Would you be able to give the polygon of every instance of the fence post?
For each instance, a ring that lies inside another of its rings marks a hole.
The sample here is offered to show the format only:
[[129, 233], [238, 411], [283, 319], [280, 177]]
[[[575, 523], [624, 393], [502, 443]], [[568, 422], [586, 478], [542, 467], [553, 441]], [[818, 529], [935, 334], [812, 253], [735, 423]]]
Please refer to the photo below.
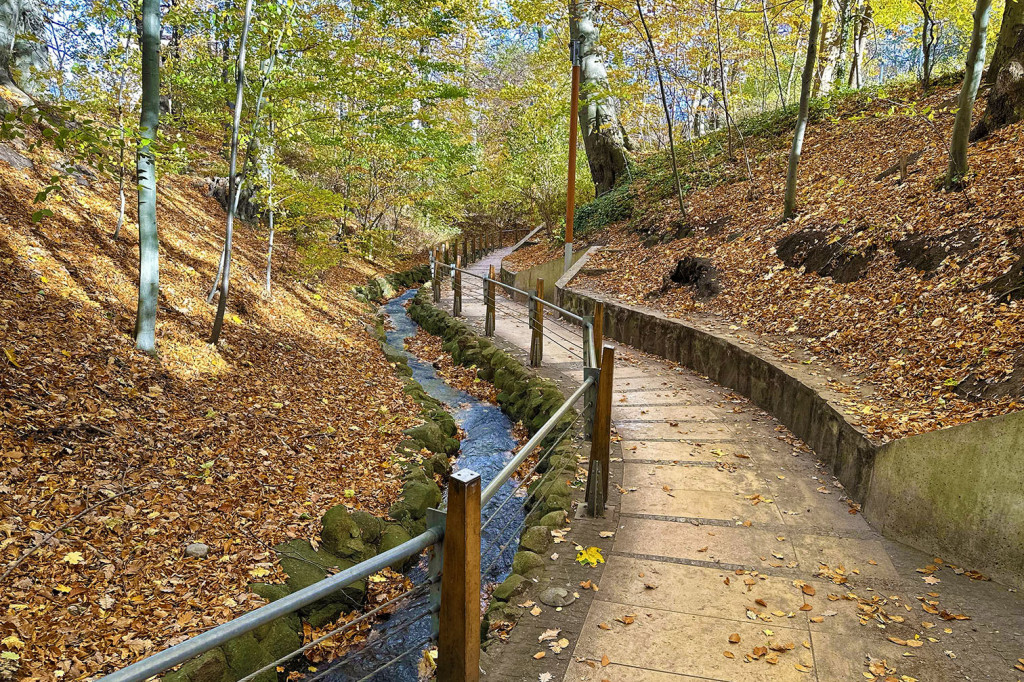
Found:
[[432, 280], [432, 284], [433, 302], [436, 304], [440, 303], [441, 297], [441, 288], [442, 264], [437, 262], [437, 248], [434, 251], [434, 263], [435, 265]]
[[468, 262], [469, 258], [469, 240], [464, 238], [462, 244], [462, 262]]
[[449, 481], [444, 546], [437, 682], [479, 682], [480, 633], [480, 526], [481, 486], [479, 474], [465, 468], [453, 474]]
[[458, 317], [461, 315], [462, 305], [462, 293], [461, 258], [457, 256], [456, 259], [454, 276], [453, 281], [453, 316]]
[[493, 336], [495, 332], [496, 287], [494, 282], [495, 272], [494, 266], [492, 263], [489, 268], [489, 273], [488, 278], [485, 282], [485, 299], [486, 303], [485, 326], [485, 336]]
[[[590, 464], [588, 472], [587, 500], [588, 506], [587, 512], [591, 517], [603, 513], [603, 504], [608, 498], [608, 473], [610, 453], [611, 406], [612, 402], [614, 361], [614, 348], [606, 345], [602, 351], [602, 365], [599, 376], [591, 441]], [[600, 476], [600, 485], [595, 481]]]
[[544, 280], [538, 277], [536, 285], [536, 294], [530, 302], [531, 322], [532, 334], [531, 339], [530, 362], [531, 366], [536, 367], [540, 367], [542, 363], [543, 353], [543, 322], [544, 318], [543, 309]]
[[604, 303], [596, 300], [595, 305], [593, 322], [594, 346], [596, 356], [594, 359], [597, 367], [600, 369], [602, 360], [603, 334], [604, 308]]

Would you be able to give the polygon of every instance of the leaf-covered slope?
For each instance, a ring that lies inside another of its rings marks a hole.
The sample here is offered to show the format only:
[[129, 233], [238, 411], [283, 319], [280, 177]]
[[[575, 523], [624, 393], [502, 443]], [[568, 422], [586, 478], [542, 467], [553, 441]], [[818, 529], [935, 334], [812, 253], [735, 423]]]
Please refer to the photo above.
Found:
[[[737, 327], [762, 334], [761, 341], [810, 365], [835, 364], [852, 373], [853, 379], [833, 383], [850, 394], [850, 408], [877, 439], [896, 437], [1019, 409], [1020, 379], [1013, 374], [1021, 359], [1020, 263], [1024, 252], [1024, 191], [1020, 125], [1006, 128], [971, 147], [970, 159], [975, 175], [966, 193], [945, 193], [935, 188], [944, 171], [958, 85], [946, 85], [925, 96], [910, 88], [858, 93], [817, 108], [816, 121], [810, 128], [800, 169], [799, 216], [794, 222], [780, 223], [788, 146], [788, 127], [768, 118], [747, 124], [745, 140], [754, 180], [748, 182], [742, 150], [728, 163], [720, 152], [721, 134], [702, 140], [691, 150], [684, 142], [679, 152], [687, 160], [683, 178], [690, 186], [686, 219], [680, 221], [666, 188], [669, 172], [662, 157], [644, 162], [632, 187], [632, 217], [595, 236], [619, 250], [599, 254], [589, 266], [614, 272], [576, 278], [575, 285], [608, 292], [625, 301], [658, 307], [673, 316], [722, 316]], [[697, 300], [690, 287], [665, 287], [665, 278], [681, 258], [706, 257], [720, 272], [724, 292], [709, 300]], [[898, 162], [901, 155], [910, 156], [909, 177], [901, 183]]]
[[[225, 341], [218, 351], [207, 344], [214, 309], [204, 302], [222, 243], [223, 212], [196, 177], [163, 175], [159, 187], [162, 292], [158, 318], [156, 359], [135, 351], [130, 337], [134, 316], [138, 242], [131, 211], [120, 241], [111, 240], [117, 205], [116, 185], [84, 178], [85, 186], [70, 181], [52, 219], [32, 223], [33, 197], [46, 168], [38, 158], [35, 167], [17, 169], [0, 160], [0, 575], [0, 640], [12, 636], [25, 647], [4, 646], [21, 657], [21, 674], [44, 679], [77, 678], [111, 670], [253, 608], [248, 582], [276, 580], [277, 567], [270, 546], [291, 538], [316, 538], [317, 520], [329, 506], [342, 502], [382, 514], [400, 489], [399, 472], [389, 457], [419, 409], [407, 399], [377, 344], [361, 326], [365, 310], [348, 291], [377, 273], [363, 262], [349, 261], [303, 283], [295, 274], [301, 265], [289, 238], [277, 237], [273, 301], [261, 297], [266, 243], [264, 228], [245, 226], [236, 231], [233, 288]], [[186, 558], [183, 551], [191, 541], [210, 545], [207, 560]], [[9, 566], [41, 542], [42, 546], [6, 575]]]

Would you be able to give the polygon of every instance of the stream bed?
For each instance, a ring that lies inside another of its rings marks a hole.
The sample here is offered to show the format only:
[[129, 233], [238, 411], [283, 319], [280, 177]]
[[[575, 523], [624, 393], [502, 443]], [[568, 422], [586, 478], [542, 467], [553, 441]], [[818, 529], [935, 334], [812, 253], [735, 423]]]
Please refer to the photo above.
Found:
[[[405, 354], [415, 379], [427, 393], [443, 403], [465, 434], [458, 454], [453, 463], [453, 470], [470, 469], [480, 474], [483, 488], [496, 477], [511, 458], [518, 444], [513, 436], [513, 425], [498, 406], [484, 402], [446, 383], [436, 372], [430, 362], [417, 357], [405, 349], [405, 340], [417, 334], [418, 326], [408, 315], [405, 306], [416, 294], [418, 290], [409, 290], [380, 308], [391, 322], [386, 337], [389, 344]], [[337, 663], [324, 678], [338, 681], [359, 680], [372, 675], [375, 670], [428, 636], [431, 630], [431, 618], [427, 615], [428, 597], [422, 596], [409, 602], [387, 620], [374, 625], [370, 640], [375, 643]], [[525, 514], [522, 504], [512, 502], [504, 507], [499, 518], [481, 534], [482, 568], [494, 564], [481, 579], [482, 585], [501, 582], [510, 574], [512, 558], [518, 547], [518, 538], [512, 539], [512, 535], [518, 533]], [[413, 653], [369, 679], [392, 682], [416, 682], [419, 657]], [[514, 491], [516, 480], [510, 479], [483, 510], [484, 520]], [[424, 558], [406, 574], [417, 585], [426, 579], [426, 562]], [[503, 551], [498, 548], [507, 543]]]

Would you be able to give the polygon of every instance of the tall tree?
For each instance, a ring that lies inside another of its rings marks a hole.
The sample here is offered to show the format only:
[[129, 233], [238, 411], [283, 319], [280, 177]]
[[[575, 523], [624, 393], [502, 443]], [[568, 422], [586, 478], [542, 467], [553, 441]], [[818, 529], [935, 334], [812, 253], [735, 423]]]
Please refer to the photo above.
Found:
[[150, 353], [155, 352], [155, 328], [159, 291], [159, 249], [156, 208], [156, 162], [155, 147], [159, 123], [160, 105], [160, 0], [143, 0], [141, 10], [141, 80], [142, 88], [140, 122], [140, 140], [137, 155], [139, 241], [139, 285], [135, 336], [137, 348]]
[[668, 134], [673, 174], [681, 219], [686, 217], [686, 213], [678, 167], [674, 142], [673, 122], [668, 103], [661, 70], [652, 36], [642, 9], [641, 0], [636, 0], [636, 5], [646, 38], [656, 72], [664, 112], [668, 129]]
[[245, 72], [247, 42], [252, 15], [252, 0], [246, 0], [242, 29], [235, 71], [236, 91], [230, 141], [228, 206], [224, 248], [222, 255], [218, 306], [209, 343], [218, 344], [228, 299], [229, 290], [234, 218], [238, 203], [237, 196], [238, 192], [237, 161], [242, 111], [244, 100]]
[[[1015, 35], [1014, 43], [1003, 51], [1004, 34], [1008, 32], [1006, 22], [1001, 28], [997, 52], [1002, 51], [1001, 64], [996, 73], [994, 84], [989, 94], [986, 108], [983, 117], [971, 132], [971, 141], [983, 138], [996, 129], [1012, 124], [1024, 119], [1024, 26], [1004, 14], [1004, 22], [1011, 21], [1009, 32]], [[1009, 0], [1007, 7], [1014, 3], [1018, 8], [1024, 6], [1024, 2]], [[989, 68], [991, 72], [996, 71], [995, 56]]]
[[959, 99], [950, 148], [949, 166], [946, 178], [946, 188], [950, 189], [961, 184], [969, 169], [967, 156], [973, 109], [985, 62], [987, 33], [991, 10], [992, 0], [977, 0], [973, 20], [973, 28], [966, 66], [966, 71]]
[[1024, 27], [1024, 0], [1006, 0], [1000, 31], [986, 77], [986, 81], [991, 84], [995, 84], [999, 73], [1016, 52], [1015, 48], [1019, 34]]
[[610, 190], [627, 166], [627, 143], [625, 133], [619, 119], [617, 98], [611, 94], [606, 71], [600, 51], [600, 33], [592, 0], [582, 0], [573, 3], [570, 27], [572, 38], [580, 41], [581, 69], [581, 96], [579, 119], [592, 178], [598, 195]]
[[848, 83], [848, 87], [859, 89], [864, 83], [864, 62], [868, 31], [872, 26], [873, 10], [870, 0], [865, 0], [857, 15], [854, 25], [854, 32], [853, 55]]
[[933, 16], [933, 0], [913, 0], [920, 10], [923, 18], [922, 31], [922, 47], [923, 61], [922, 84], [926, 90], [931, 87], [933, 64], [933, 55], [935, 39], [935, 22]]
[[784, 220], [790, 220], [796, 215], [796, 195], [798, 175], [798, 167], [809, 115], [809, 104], [814, 76], [823, 0], [813, 0], [807, 54], [802, 76], [800, 103], [792, 147], [789, 157], [784, 212]]

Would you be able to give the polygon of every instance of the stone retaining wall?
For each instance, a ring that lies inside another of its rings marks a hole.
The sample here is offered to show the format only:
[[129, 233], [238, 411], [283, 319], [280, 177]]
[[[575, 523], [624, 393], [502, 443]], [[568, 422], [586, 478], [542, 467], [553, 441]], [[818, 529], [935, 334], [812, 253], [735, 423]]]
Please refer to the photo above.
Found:
[[653, 311], [614, 301], [595, 293], [567, 287], [572, 271], [556, 285], [559, 305], [579, 315], [592, 315], [596, 299], [605, 303], [604, 335], [637, 349], [682, 364], [743, 395], [784, 423], [828, 464], [851, 498], [862, 503], [865, 517], [886, 536], [1018, 588], [1024, 588], [1024, 413], [992, 418], [878, 445], [844, 415], [835, 393], [822, 378], [781, 360], [733, 335], [704, 329]]

